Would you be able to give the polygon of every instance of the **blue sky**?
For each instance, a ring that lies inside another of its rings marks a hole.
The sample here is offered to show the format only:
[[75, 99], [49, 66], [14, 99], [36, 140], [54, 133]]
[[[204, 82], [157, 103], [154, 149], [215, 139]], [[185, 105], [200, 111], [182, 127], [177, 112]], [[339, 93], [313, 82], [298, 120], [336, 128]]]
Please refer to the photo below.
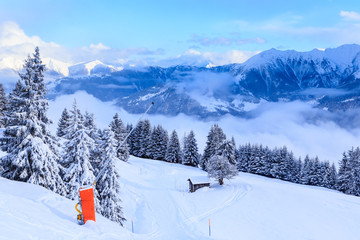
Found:
[[[185, 62], [197, 57], [196, 61], [211, 60], [217, 64], [243, 61], [254, 54], [271, 48], [307, 51], [317, 48], [335, 47], [348, 43], [360, 43], [360, 2], [353, 0], [307, 0], [297, 1], [221, 0], [163, 0], [159, 1], [137, 0], [126, 1], [104, 0], [100, 1], [66, 0], [59, 1], [39, 0], [17, 0], [15, 5], [14, 0], [0, 0], [0, 24], [12, 23], [28, 37], [37, 36], [44, 43], [55, 43], [72, 53], [77, 52], [78, 56], [72, 56], [73, 62], [85, 58], [86, 53], [78, 49], [97, 50], [97, 55], [93, 52], [89, 54], [89, 58], [99, 58], [105, 61], [113, 61], [126, 62], [131, 60], [148, 64], [157, 63], [161, 64], [168, 60], [182, 58]], [[116, 58], [115, 54], [121, 57]]]

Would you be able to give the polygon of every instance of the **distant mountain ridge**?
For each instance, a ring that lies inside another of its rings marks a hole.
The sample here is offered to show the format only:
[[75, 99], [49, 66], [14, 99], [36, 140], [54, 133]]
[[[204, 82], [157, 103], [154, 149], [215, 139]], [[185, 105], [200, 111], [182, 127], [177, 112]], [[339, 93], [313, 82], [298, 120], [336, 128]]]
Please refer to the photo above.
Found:
[[348, 44], [337, 48], [321, 50], [315, 49], [308, 52], [299, 52], [292, 50], [283, 51], [272, 49], [260, 53], [240, 64], [233, 64], [208, 68], [182, 65], [165, 68], [159, 67], [150, 67], [127, 69], [105, 64], [98, 60], [74, 65], [67, 67], [68, 73], [64, 64], [60, 69], [55, 63], [49, 66], [53, 74], [59, 71], [55, 81], [49, 83], [49, 97], [54, 98], [63, 94], [70, 94], [82, 89], [103, 101], [114, 101], [130, 113], [142, 113], [152, 101], [157, 103], [152, 110], [152, 113], [169, 115], [176, 115], [181, 113], [201, 118], [218, 117], [227, 114], [242, 116], [254, 106], [262, 101], [268, 101], [272, 102], [297, 100], [310, 102], [316, 107], [331, 111], [343, 110], [360, 107], [360, 46], [355, 44]]

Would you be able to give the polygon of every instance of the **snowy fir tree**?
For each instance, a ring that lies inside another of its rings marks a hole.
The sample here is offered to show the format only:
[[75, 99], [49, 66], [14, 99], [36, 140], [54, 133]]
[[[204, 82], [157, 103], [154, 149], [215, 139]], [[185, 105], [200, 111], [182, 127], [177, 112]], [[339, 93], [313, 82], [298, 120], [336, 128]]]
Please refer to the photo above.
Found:
[[131, 139], [130, 146], [131, 146], [130, 153], [135, 156], [147, 158], [147, 149], [150, 143], [151, 139], [151, 125], [149, 120], [142, 120], [144, 121], [139, 121], [137, 125], [131, 135]]
[[185, 136], [184, 140], [183, 159], [183, 164], [191, 166], [198, 166], [199, 162], [199, 158], [198, 147], [194, 132], [191, 130], [188, 136]]
[[110, 124], [109, 127], [113, 132], [115, 136], [114, 136], [117, 143], [116, 147], [117, 149], [117, 156], [120, 160], [125, 161], [127, 161], [129, 157], [129, 147], [127, 143], [128, 142], [122, 142], [124, 141], [127, 134], [127, 131], [121, 119], [120, 119], [118, 114], [116, 113], [113, 118], [113, 120]]
[[228, 159], [231, 164], [236, 165], [237, 160], [236, 159], [236, 150], [235, 141], [233, 137], [231, 141], [225, 140], [220, 146], [217, 150], [217, 152], [221, 153], [222, 155]]
[[331, 189], [335, 189], [336, 185], [336, 169], [334, 164], [330, 165], [329, 161], [327, 161], [323, 163], [324, 170], [323, 181], [323, 182], [322, 186]]
[[58, 158], [59, 160], [58, 146], [54, 138], [48, 130], [48, 126], [51, 122], [47, 116], [48, 102], [45, 96], [47, 91], [45, 86], [43, 73], [45, 70], [45, 66], [42, 62], [40, 56], [39, 49], [37, 46], [33, 55], [28, 57], [25, 61], [23, 72], [18, 74], [20, 78], [17, 82], [14, 90], [10, 93], [8, 107], [8, 112], [5, 120], [7, 124], [4, 135], [8, 140], [6, 144], [1, 147], [8, 154], [2, 158], [2, 163], [4, 171], [2, 176], [13, 180], [22, 181], [39, 185], [49, 189], [60, 194], [65, 194], [65, 190], [64, 185], [59, 173]]
[[71, 123], [71, 117], [67, 109], [65, 108], [63, 111], [58, 123], [57, 133], [56, 133], [58, 137], [63, 137], [67, 135], [66, 130], [70, 125]]
[[0, 82], [0, 128], [5, 127], [5, 115], [7, 108], [7, 98], [5, 92], [5, 91], [2, 84]]
[[150, 142], [149, 146], [147, 150], [149, 158], [150, 157], [156, 160], [165, 160], [166, 158], [166, 154], [169, 141], [168, 132], [160, 125], [158, 125], [153, 131], [151, 135]]
[[200, 167], [205, 170], [206, 170], [207, 161], [214, 155], [215, 155], [220, 146], [223, 144], [226, 139], [226, 135], [224, 134], [222, 129], [216, 124], [214, 124], [211, 128], [207, 137], [207, 140], [203, 155], [200, 161]]
[[[155, 156], [156, 155], [157, 135], [156, 127], [154, 126], [152, 131], [151, 133], [150, 140], [149, 144], [146, 149], [146, 155], [151, 159], [155, 159], [154, 155]], [[159, 160], [158, 158], [157, 160]]]
[[122, 225], [125, 220], [122, 210], [120, 196], [120, 175], [115, 164], [121, 160], [117, 156], [117, 148], [118, 143], [112, 130], [109, 129], [104, 131], [105, 140], [102, 149], [104, 149], [103, 153], [101, 157], [100, 169], [106, 168], [105, 173], [101, 176], [96, 185], [96, 189], [101, 197], [100, 206], [101, 210], [101, 214], [109, 219]]
[[[64, 170], [63, 178], [67, 186], [68, 192], [67, 197], [74, 200], [78, 198], [78, 192], [80, 187], [87, 186], [93, 183], [95, 179], [93, 166], [90, 161], [91, 159], [91, 153], [95, 146], [95, 141], [89, 136], [90, 130], [86, 129], [83, 124], [83, 119], [77, 106], [76, 100], [74, 101], [73, 108], [71, 112], [71, 124], [67, 130], [68, 135], [67, 137], [68, 141], [65, 143], [64, 152], [62, 163]], [[93, 194], [97, 195], [96, 190]], [[96, 199], [97, 203], [99, 201]]]
[[356, 196], [360, 196], [360, 148], [358, 147], [359, 148], [349, 150], [348, 152], [343, 154], [343, 158], [340, 162], [337, 185], [337, 189], [347, 194], [355, 195]]
[[168, 146], [166, 154], [166, 160], [167, 162], [176, 163], [181, 163], [181, 152], [180, 143], [178, 137], [177, 132], [174, 130], [171, 135]]
[[215, 154], [217, 155], [213, 155], [208, 161], [207, 160], [206, 167], [209, 177], [214, 178], [218, 181], [221, 186], [224, 182], [224, 178], [230, 179], [238, 174], [238, 170], [237, 170], [236, 166], [230, 163], [226, 156]]

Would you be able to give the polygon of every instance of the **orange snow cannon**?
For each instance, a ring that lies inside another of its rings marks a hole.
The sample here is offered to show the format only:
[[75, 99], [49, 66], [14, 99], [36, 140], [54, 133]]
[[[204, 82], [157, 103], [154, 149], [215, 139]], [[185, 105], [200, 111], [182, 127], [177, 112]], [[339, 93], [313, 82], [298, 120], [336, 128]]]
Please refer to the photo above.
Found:
[[80, 194], [81, 205], [82, 211], [82, 217], [84, 225], [88, 220], [96, 221], [95, 216], [95, 212], [94, 195], [93, 186], [85, 188], [80, 188], [79, 192]]

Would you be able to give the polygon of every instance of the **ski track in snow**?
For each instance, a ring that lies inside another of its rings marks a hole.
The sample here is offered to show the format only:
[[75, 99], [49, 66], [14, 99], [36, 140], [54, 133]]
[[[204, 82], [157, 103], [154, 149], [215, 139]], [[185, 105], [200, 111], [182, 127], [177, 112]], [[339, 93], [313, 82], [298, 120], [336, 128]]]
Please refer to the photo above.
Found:
[[[134, 160], [129, 164], [133, 167], [138, 167], [138, 171], [133, 172], [138, 174], [133, 180], [123, 179], [123, 185], [130, 186], [125, 188], [132, 194], [136, 194], [132, 188], [144, 189], [140, 195], [136, 195], [136, 209], [133, 215], [138, 216], [143, 214], [148, 215], [155, 215], [162, 216], [156, 219], [152, 218], [150, 223], [142, 220], [138, 217], [138, 224], [143, 225], [147, 225], [151, 224], [152, 228], [146, 232], [141, 232], [140, 235], [145, 234], [147, 239], [168, 239], [170, 234], [174, 236], [185, 235], [187, 239], [201, 239], [207, 236], [200, 232], [195, 226], [200, 225], [207, 226], [206, 221], [214, 214], [230, 206], [238, 201], [245, 196], [251, 189], [251, 185], [238, 185], [229, 183], [228, 185], [220, 186], [216, 183], [209, 189], [201, 189], [194, 193], [190, 193], [187, 189], [187, 181], [188, 175], [182, 176], [182, 172], [178, 168], [185, 167], [180, 165], [148, 160], [150, 162], [142, 161]], [[194, 209], [188, 199], [194, 197], [196, 198], [201, 191], [207, 191], [213, 194], [217, 191], [224, 191], [224, 196], [217, 201], [203, 209]], [[161, 182], [167, 182], [164, 187], [159, 187], [157, 183], [160, 179]], [[201, 174], [205, 174], [200, 169], [193, 168], [194, 172]], [[162, 165], [167, 165], [171, 168], [166, 168]], [[153, 176], [158, 176], [159, 179], [154, 179]], [[167, 231], [172, 228], [172, 233]]]

